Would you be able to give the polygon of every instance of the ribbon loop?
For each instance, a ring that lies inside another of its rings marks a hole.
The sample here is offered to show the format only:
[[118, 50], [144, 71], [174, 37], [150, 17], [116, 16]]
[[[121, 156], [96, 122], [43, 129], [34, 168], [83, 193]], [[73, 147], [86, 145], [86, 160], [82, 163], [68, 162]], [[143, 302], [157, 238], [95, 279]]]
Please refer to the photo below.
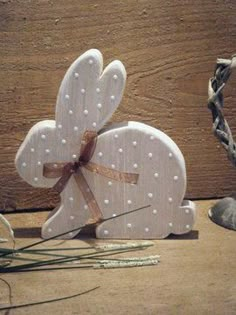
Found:
[[80, 162], [85, 164], [89, 162], [91, 159], [94, 153], [96, 147], [97, 139], [97, 133], [93, 131], [87, 131], [83, 134], [80, 152], [79, 160]]

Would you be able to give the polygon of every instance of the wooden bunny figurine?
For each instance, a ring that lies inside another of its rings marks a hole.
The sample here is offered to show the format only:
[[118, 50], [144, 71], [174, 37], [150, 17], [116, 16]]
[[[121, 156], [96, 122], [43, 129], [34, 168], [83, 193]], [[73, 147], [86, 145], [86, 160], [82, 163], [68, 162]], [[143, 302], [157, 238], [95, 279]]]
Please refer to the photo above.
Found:
[[[67, 72], [61, 84], [57, 99], [55, 120], [42, 121], [32, 127], [21, 146], [16, 156], [16, 167], [21, 177], [34, 187], [51, 187], [61, 185], [61, 203], [50, 214], [42, 229], [42, 237], [47, 238], [73, 229], [90, 221], [91, 217], [100, 222], [95, 230], [98, 238], [148, 239], [165, 238], [171, 233], [180, 234], [188, 232], [192, 229], [195, 218], [195, 205], [190, 201], [183, 201], [186, 188], [186, 174], [184, 158], [176, 144], [164, 133], [154, 128], [138, 122], [130, 122], [118, 124], [112, 124], [106, 129], [102, 129], [120, 103], [125, 85], [126, 77], [126, 70], [120, 61], [113, 61], [103, 71], [103, 61], [101, 53], [93, 48], [80, 56], [71, 66]], [[122, 216], [117, 215], [150, 203], [148, 208]], [[70, 232], [62, 238], [72, 238], [79, 232]], [[112, 220], [102, 222], [103, 218], [112, 217]], [[50, 170], [46, 172], [47, 165]]]

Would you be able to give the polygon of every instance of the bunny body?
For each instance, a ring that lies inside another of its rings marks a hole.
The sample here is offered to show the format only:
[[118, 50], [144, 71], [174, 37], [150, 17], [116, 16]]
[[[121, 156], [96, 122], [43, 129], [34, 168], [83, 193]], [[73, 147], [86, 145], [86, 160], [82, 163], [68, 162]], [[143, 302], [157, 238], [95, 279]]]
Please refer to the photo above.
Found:
[[[123, 172], [139, 174], [138, 184], [121, 183], [91, 172], [82, 167], [82, 171], [95, 197], [104, 218], [114, 216], [114, 219], [100, 224], [96, 230], [97, 238], [141, 238], [145, 239], [163, 238], [171, 233], [180, 234], [190, 231], [194, 223], [195, 211], [193, 203], [189, 202], [182, 203], [186, 187], [186, 175], [184, 159], [178, 147], [167, 135], [152, 127], [136, 122], [130, 122], [117, 125], [112, 125], [109, 129], [101, 131], [98, 136], [96, 148], [91, 161], [97, 164]], [[21, 146], [16, 157], [16, 166], [19, 173], [27, 182], [36, 187], [52, 187], [59, 179], [49, 179], [43, 176], [43, 164], [61, 162], [72, 162], [78, 160], [83, 133], [87, 130], [100, 131], [120, 102], [125, 85], [126, 73], [123, 65], [119, 61], [115, 61], [108, 65], [102, 74], [102, 56], [98, 50], [90, 50], [76, 60], [68, 70], [62, 82], [57, 99], [56, 120], [40, 122], [31, 129]], [[42, 237], [47, 238], [71, 230], [86, 223], [91, 217], [86, 203], [72, 175], [61, 195], [61, 204], [53, 210], [42, 229]], [[141, 211], [116, 218], [117, 214], [150, 204], [150, 207]], [[73, 238], [77, 232], [65, 234], [64, 238]]]

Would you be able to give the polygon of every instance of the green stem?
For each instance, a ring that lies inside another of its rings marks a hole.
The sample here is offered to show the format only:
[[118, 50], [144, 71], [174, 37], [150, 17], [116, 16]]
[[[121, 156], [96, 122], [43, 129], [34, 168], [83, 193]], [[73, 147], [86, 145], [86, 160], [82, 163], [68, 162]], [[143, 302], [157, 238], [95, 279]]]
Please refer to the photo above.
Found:
[[[83, 228], [88, 227], [92, 227], [97, 225], [97, 223], [92, 223], [94, 224], [87, 224], [80, 227], [78, 227], [69, 231], [58, 234], [47, 239], [41, 240], [37, 242], [24, 246], [18, 249], [19, 250], [27, 250], [25, 249], [31, 248], [40, 244], [42, 244], [49, 241], [65, 235], [72, 232], [77, 232]], [[107, 218], [103, 220], [102, 221], [101, 223], [111, 220], [117, 219], [119, 217], [139, 211], [147, 208], [151, 206], [150, 205], [146, 205], [136, 209], [124, 212], [124, 213], [119, 214], [115, 217], [112, 216]], [[8, 253], [5, 253], [0, 256], [1, 257], [9, 255]]]
[[[25, 261], [38, 262], [41, 260], [30, 258], [21, 257], [13, 255], [9, 255], [8, 254], [7, 259], [12, 260]], [[0, 260], [1, 262], [1, 258]]]
[[101, 251], [96, 253], [91, 253], [75, 256], [74, 256], [67, 258], [63, 258], [55, 259], [44, 261], [27, 264], [9, 267], [4, 268], [0, 268], [0, 273], [2, 272], [4, 273], [8, 271], [9, 272], [14, 271], [31, 268], [39, 267], [43, 266], [48, 265], [60, 264], [74, 261], [80, 259], [87, 259], [91, 258], [91, 256], [95, 258], [98, 257], [103, 257], [107, 256], [114, 255], [126, 252], [135, 251], [143, 247], [138, 247], [134, 248], [117, 251], [117, 249], [113, 249], [105, 251]]
[[85, 291], [84, 292], [72, 295], [59, 298], [55, 298], [53, 299], [36, 302], [23, 304], [13, 305], [4, 307], [0, 307], [0, 311], [3, 310], [15, 309], [20, 308], [32, 306], [39, 305], [47, 303], [57, 302], [59, 301], [71, 299], [91, 292], [99, 288], [99, 286], [92, 289]]
[[94, 267], [94, 265], [88, 264], [87, 265], [71, 266], [65, 267], [61, 267], [43, 268], [32, 268], [19, 270], [5, 271], [0, 271], [3, 273], [22, 273], [29, 272], [46, 271], [62, 270], [73, 269], [93, 269]]

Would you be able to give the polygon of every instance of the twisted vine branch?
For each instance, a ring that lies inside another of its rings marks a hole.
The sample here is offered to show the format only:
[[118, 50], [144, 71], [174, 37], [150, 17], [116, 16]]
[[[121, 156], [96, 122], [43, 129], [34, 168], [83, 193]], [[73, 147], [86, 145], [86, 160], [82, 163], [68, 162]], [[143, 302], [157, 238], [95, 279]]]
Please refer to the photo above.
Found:
[[233, 55], [231, 59], [217, 59], [216, 70], [215, 68], [214, 76], [209, 80], [208, 93], [208, 108], [212, 111], [213, 125], [213, 131], [215, 135], [219, 140], [227, 152], [230, 160], [236, 167], [236, 143], [235, 143], [229, 126], [226, 119], [224, 117], [223, 111], [224, 99], [223, 94], [223, 90], [232, 72], [233, 68], [236, 68], [236, 55]]

